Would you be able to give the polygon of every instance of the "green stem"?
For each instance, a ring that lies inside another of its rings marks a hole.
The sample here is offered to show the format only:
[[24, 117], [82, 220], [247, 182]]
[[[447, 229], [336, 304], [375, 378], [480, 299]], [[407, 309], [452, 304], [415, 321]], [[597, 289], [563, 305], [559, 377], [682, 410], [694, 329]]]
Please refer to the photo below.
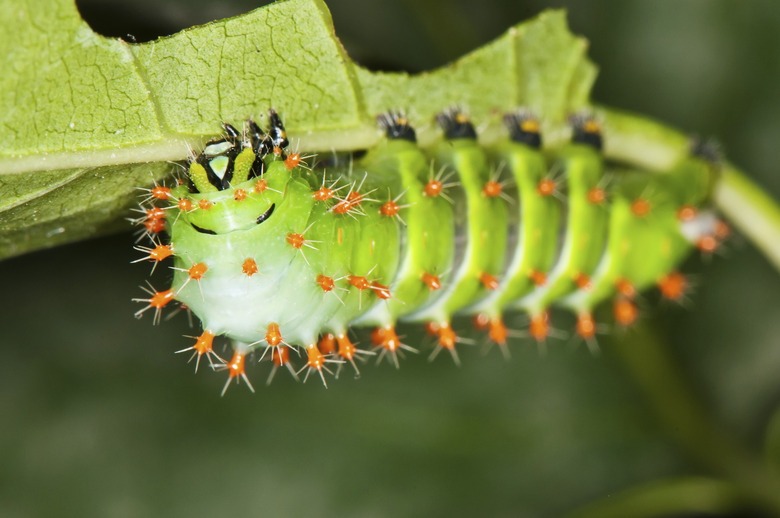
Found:
[[776, 269], [780, 270], [780, 206], [772, 199], [758, 186], [750, 180], [740, 171], [731, 165], [727, 163], [722, 171], [722, 175], [715, 192], [715, 202], [721, 212], [772, 262]]
[[645, 325], [629, 333], [610, 350], [619, 358], [643, 393], [669, 435], [697, 461], [715, 473], [724, 477], [740, 488], [744, 495], [775, 515], [780, 516], [780, 481], [769, 472], [760, 460], [723, 432], [711, 419], [686, 381], [686, 377], [676, 364], [664, 341], [655, 330]]

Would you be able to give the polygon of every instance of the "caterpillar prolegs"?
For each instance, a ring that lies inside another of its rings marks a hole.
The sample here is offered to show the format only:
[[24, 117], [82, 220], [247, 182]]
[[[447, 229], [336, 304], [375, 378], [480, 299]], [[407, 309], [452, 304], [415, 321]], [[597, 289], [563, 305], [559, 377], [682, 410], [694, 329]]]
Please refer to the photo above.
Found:
[[[421, 149], [409, 121], [399, 113], [383, 114], [376, 119], [386, 138], [360, 156], [306, 157], [291, 151], [281, 118], [271, 110], [267, 133], [250, 120], [242, 132], [225, 123], [225, 137], [209, 142], [187, 165], [186, 176], [175, 187], [157, 186], [149, 192], [140, 223], [153, 245], [139, 248], [155, 265], [173, 255], [173, 282], [169, 290], [151, 290], [137, 315], [153, 310], [156, 322], [162, 309], [176, 300], [202, 320], [202, 333], [186, 351], [227, 372], [227, 383], [247, 378], [245, 364], [249, 356], [272, 362], [271, 377], [280, 366], [294, 374], [324, 374], [349, 363], [358, 372], [357, 360], [369, 353], [388, 358], [397, 366], [401, 352], [416, 350], [397, 335], [397, 321], [422, 323], [434, 338], [433, 356], [445, 348], [457, 363], [460, 338], [451, 324], [456, 316], [467, 315], [505, 352], [510, 334], [501, 317], [507, 311], [524, 311], [529, 317], [527, 334], [542, 343], [551, 335], [550, 307], [565, 307], [576, 315], [576, 334], [592, 345], [597, 329], [592, 309], [611, 299], [616, 324], [627, 327], [638, 317], [636, 294], [656, 285], [664, 297], [681, 301], [687, 290], [686, 278], [675, 269], [696, 248], [710, 254], [728, 234], [728, 227], [708, 208], [719, 159], [708, 145], [692, 143], [690, 153], [665, 173], [652, 173], [604, 162], [601, 142], [608, 138], [596, 117], [581, 113], [570, 118], [571, 140], [555, 149], [545, 149], [536, 114], [520, 109], [504, 116], [506, 136], [489, 148], [479, 145], [477, 127], [462, 110], [447, 109], [435, 117], [442, 134], [434, 145]], [[359, 349], [348, 334], [352, 326], [370, 328], [371, 351]], [[214, 350], [214, 338], [226, 337], [234, 343], [232, 358], [221, 358]], [[170, 234], [170, 244], [163, 244], [159, 235]], [[290, 350], [302, 352], [298, 365]]]

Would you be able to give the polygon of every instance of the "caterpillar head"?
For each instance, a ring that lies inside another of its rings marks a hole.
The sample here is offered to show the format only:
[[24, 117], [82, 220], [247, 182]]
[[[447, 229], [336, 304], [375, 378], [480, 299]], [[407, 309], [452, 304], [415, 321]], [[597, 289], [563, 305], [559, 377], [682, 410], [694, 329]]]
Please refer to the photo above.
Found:
[[204, 326], [216, 334], [229, 334], [237, 340], [252, 341], [257, 331], [272, 322], [284, 322], [275, 309], [286, 306], [279, 300], [295, 292], [298, 274], [293, 274], [290, 265], [301, 253], [290, 241], [290, 235], [303, 235], [315, 202], [306, 171], [298, 167], [290, 167], [284, 149], [287, 144], [283, 126], [272, 113], [270, 133], [266, 135], [251, 120], [243, 134], [226, 124], [226, 135], [207, 144], [202, 152], [188, 163], [188, 179], [171, 191], [171, 205], [165, 213], [175, 259], [173, 289], [175, 296], [204, 321]]

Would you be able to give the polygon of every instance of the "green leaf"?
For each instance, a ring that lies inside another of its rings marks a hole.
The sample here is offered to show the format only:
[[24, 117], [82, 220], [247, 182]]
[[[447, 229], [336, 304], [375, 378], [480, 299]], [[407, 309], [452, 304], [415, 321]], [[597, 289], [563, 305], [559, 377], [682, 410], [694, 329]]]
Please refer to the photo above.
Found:
[[[290, 135], [307, 151], [366, 148], [379, 140], [374, 117], [385, 109], [407, 109], [412, 120], [428, 127], [433, 111], [454, 103], [468, 106], [473, 115], [498, 126], [498, 112], [523, 104], [544, 113], [549, 130], [560, 126], [568, 112], [587, 103], [596, 68], [585, 59], [586, 42], [569, 34], [562, 11], [548, 12], [507, 32], [504, 36], [447, 67], [418, 76], [372, 73], [353, 64], [336, 38], [329, 11], [321, 0], [286, 0], [235, 18], [195, 27], [150, 43], [132, 44], [95, 34], [79, 15], [72, 0], [57, 0], [43, 10], [29, 0], [9, 0], [0, 23], [0, 33], [13, 35], [0, 41], [3, 70], [0, 86], [0, 258], [113, 230], [135, 200], [134, 190], [171, 170], [169, 162], [183, 160], [207, 139], [220, 133], [223, 120], [238, 125], [250, 117], [260, 120], [271, 106], [282, 113]], [[430, 140], [433, 131], [421, 127], [420, 141]], [[496, 134], [488, 128], [483, 136], [488, 140]]]

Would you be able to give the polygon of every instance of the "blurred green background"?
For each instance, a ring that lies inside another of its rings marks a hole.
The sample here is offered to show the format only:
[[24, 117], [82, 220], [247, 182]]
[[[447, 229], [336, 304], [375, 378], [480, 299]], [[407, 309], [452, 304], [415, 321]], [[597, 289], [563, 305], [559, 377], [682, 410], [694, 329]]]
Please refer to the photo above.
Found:
[[[257, 394], [235, 387], [219, 398], [224, 376], [205, 369], [193, 377], [193, 366], [172, 352], [189, 345], [181, 335], [197, 334], [181, 316], [156, 327], [132, 317], [149, 265], [128, 263], [137, 256], [129, 233], [18, 257], [0, 264], [3, 301], [0, 321], [0, 517], [57, 516], [108, 517], [163, 516], [557, 516], [607, 497], [619, 501], [623, 490], [677, 477], [709, 477], [751, 484], [780, 395], [780, 276], [751, 246], [738, 238], [710, 262], [694, 257], [684, 269], [695, 274], [696, 291], [687, 310], [646, 298], [645, 324], [653, 334], [636, 331], [602, 337], [600, 357], [573, 343], [553, 340], [543, 356], [529, 340], [513, 341], [511, 362], [480, 347], [462, 348], [460, 369], [444, 355], [428, 364], [427, 352], [404, 361], [400, 370], [366, 365], [359, 381], [346, 374], [326, 390], [315, 380], [296, 385], [283, 371], [269, 388], [262, 385], [268, 367], [250, 367]], [[489, 0], [477, 2], [434, 0], [381, 1], [331, 0], [337, 33], [355, 60], [377, 69], [417, 71], [442, 65], [550, 6], [567, 7], [573, 32], [591, 39], [590, 57], [602, 67], [593, 98], [602, 103], [651, 115], [689, 132], [718, 138], [728, 156], [780, 200], [780, 3], [773, 1], [612, 1], [568, 2]], [[249, 10], [257, 3], [158, 0], [123, 3], [93, 0], [79, 4], [88, 21], [106, 33], [146, 38]], [[745, 516], [750, 505], [703, 498], [698, 514], [666, 511], [665, 516]], [[758, 460], [744, 470], [710, 437], [729, 436]], [[673, 367], [641, 357], [643, 346], [669, 352]], [[702, 403], [709, 421], [689, 416], [684, 404], [692, 394]], [[415, 328], [402, 329], [413, 346], [425, 340]], [[701, 449], [686, 433], [701, 426]], [[651, 375], [643, 377], [625, 365], [632, 363]], [[664, 513], [631, 514], [626, 506], [623, 516], [659, 516]], [[684, 380], [691, 392], [678, 390], [677, 379]]]

